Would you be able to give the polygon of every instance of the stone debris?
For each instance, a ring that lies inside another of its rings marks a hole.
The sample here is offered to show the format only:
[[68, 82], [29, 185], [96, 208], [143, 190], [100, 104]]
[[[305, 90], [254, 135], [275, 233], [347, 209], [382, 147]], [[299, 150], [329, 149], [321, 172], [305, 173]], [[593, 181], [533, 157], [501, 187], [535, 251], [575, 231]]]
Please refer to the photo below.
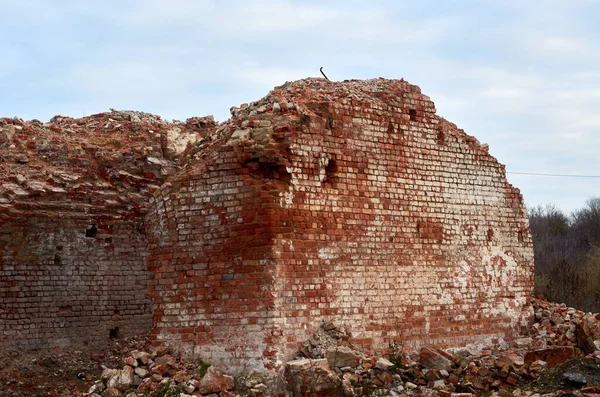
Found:
[[166, 122], [156, 115], [132, 111], [116, 111], [112, 111], [76, 119], [71, 117], [55, 116], [47, 124], [35, 120], [27, 121], [17, 118], [0, 118], [0, 205], [5, 204], [4, 210], [18, 211], [23, 202], [37, 201], [40, 207], [51, 204], [58, 208], [69, 198], [96, 194], [102, 197], [96, 204], [120, 211], [138, 212], [168, 176], [175, 173], [188, 156], [190, 147], [202, 140], [210, 139], [217, 127], [212, 116], [191, 118], [183, 122]]
[[[445, 397], [488, 396], [553, 396], [570, 391], [587, 396], [597, 395], [600, 391], [600, 351], [596, 350], [584, 358], [581, 342], [593, 344], [597, 341], [596, 316], [539, 299], [533, 301], [535, 321], [523, 337], [507, 342], [500, 339], [490, 346], [468, 346], [464, 348], [449, 350], [425, 347], [415, 354], [393, 351], [389, 358], [368, 356], [351, 344], [351, 338], [337, 339], [323, 336], [337, 333], [345, 334], [332, 323], [324, 324], [311, 340], [302, 347], [300, 355], [308, 351], [314, 353], [311, 357], [287, 362], [285, 371], [288, 390], [291, 395], [390, 396], [441, 396]], [[580, 339], [566, 333], [579, 327]], [[548, 373], [555, 374], [548, 381]]]
[[[533, 396], [538, 397], [567, 395], [600, 396], [600, 349], [585, 354], [585, 343], [595, 344], [597, 340], [596, 315], [588, 314], [540, 299], [534, 299], [533, 304], [535, 322], [525, 330], [522, 336], [511, 341], [498, 340], [489, 345], [470, 345], [459, 349], [445, 350], [433, 347], [425, 347], [416, 352], [403, 351], [395, 345], [386, 354], [375, 356], [367, 354], [354, 344], [349, 331], [334, 323], [325, 322], [310, 340], [301, 346], [295, 358], [285, 364], [278, 373], [282, 376], [280, 385], [275, 384], [258, 373], [241, 374], [235, 378], [226, 373], [228, 369], [188, 362], [164, 347], [151, 347], [146, 339], [138, 339], [124, 345], [118, 343], [112, 353], [99, 356], [92, 354], [101, 369], [96, 378], [91, 377], [92, 368], [69, 373], [76, 385], [87, 385], [85, 392], [49, 393], [39, 395], [80, 395], [92, 397], [121, 396], [130, 397], [153, 396], [267, 397], [274, 396], [420, 396], [462, 397], [473, 396]], [[11, 391], [19, 390], [17, 378], [10, 380], [0, 371], [0, 395], [12, 396]], [[46, 367], [56, 372], [60, 357], [32, 360], [38, 371]], [[571, 338], [565, 335], [572, 325], [579, 329], [580, 337]], [[74, 357], [65, 358], [68, 363], [78, 362]], [[306, 357], [306, 352], [311, 352], [314, 356]], [[35, 374], [27, 369], [26, 374]]]
[[326, 358], [330, 367], [335, 368], [335, 367], [342, 368], [348, 367], [353, 368], [357, 367], [360, 361], [361, 357], [353, 350], [348, 347], [344, 346], [339, 347], [331, 348], [326, 352]]
[[224, 373], [213, 366], [195, 366], [173, 356], [167, 348], [157, 348], [152, 353], [138, 350], [130, 351], [123, 361], [125, 365], [120, 369], [104, 367], [100, 379], [95, 382], [84, 395], [92, 397], [98, 395], [102, 397], [113, 396], [122, 396], [124, 392], [128, 392], [126, 397], [132, 397], [149, 395], [198, 396], [205, 395], [226, 397], [233, 395], [228, 392], [234, 388], [234, 378]]

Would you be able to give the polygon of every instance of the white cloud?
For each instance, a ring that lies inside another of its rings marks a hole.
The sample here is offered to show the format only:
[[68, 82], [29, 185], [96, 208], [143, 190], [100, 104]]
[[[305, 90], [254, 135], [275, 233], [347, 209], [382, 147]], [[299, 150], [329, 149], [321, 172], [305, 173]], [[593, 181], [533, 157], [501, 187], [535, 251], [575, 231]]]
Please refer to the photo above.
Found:
[[[0, 105], [8, 114], [29, 114], [46, 119], [61, 112], [78, 116], [112, 107], [135, 108], [178, 119], [215, 112], [218, 119], [227, 118], [229, 106], [258, 99], [283, 82], [317, 75], [321, 65], [331, 79], [383, 77], [406, 79], [421, 86], [438, 106], [439, 113], [490, 145], [490, 149], [509, 170], [564, 173], [600, 172], [600, 159], [596, 153], [600, 143], [600, 71], [599, 30], [590, 18], [598, 3], [591, 0], [549, 1], [542, 7], [532, 2], [490, 0], [445, 6], [440, 3], [335, 1], [315, 2], [284, 0], [239, 1], [195, 0], [137, 0], [100, 2], [33, 0], [12, 1], [0, 0], [0, 9], [9, 17], [0, 28], [0, 79], [5, 92], [15, 93], [0, 100]], [[525, 191], [527, 200], [559, 201], [557, 197], [574, 202], [577, 194], [581, 202], [596, 190], [588, 181], [571, 181], [509, 176]]]
[[561, 37], [549, 37], [541, 39], [538, 43], [540, 49], [546, 51], [559, 54], [564, 54], [583, 53], [589, 50], [586, 42], [580, 39], [575, 38]]
[[272, 88], [283, 84], [288, 81], [293, 81], [309, 77], [317, 77], [314, 72], [306, 69], [280, 68], [273, 68], [243, 67], [234, 71], [236, 79], [243, 83], [250, 84], [255, 84], [270, 87]]

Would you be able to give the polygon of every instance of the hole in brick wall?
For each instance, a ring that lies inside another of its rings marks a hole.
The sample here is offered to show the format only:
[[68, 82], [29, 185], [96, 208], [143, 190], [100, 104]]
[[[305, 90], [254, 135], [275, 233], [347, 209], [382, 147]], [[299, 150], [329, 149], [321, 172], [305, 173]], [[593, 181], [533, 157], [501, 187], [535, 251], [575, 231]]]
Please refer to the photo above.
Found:
[[411, 121], [416, 121], [417, 117], [417, 111], [414, 109], [410, 109], [409, 112], [409, 116]]
[[115, 339], [119, 338], [119, 329], [118, 327], [114, 327], [109, 330], [109, 339]]
[[445, 143], [445, 135], [443, 131], [438, 131], [437, 136], [437, 144], [442, 145], [446, 144]]
[[487, 232], [487, 242], [492, 241], [493, 237], [494, 237], [494, 233], [493, 229], [489, 228]]
[[88, 238], [95, 238], [97, 234], [97, 229], [95, 225], [93, 225], [88, 229], [86, 230], [85, 237]]
[[335, 160], [330, 159], [325, 167], [325, 178], [323, 182], [332, 186], [336, 185], [337, 184], [338, 178], [338, 170], [337, 165]]
[[392, 121], [390, 119], [388, 126], [387, 133], [390, 134], [390, 135], [395, 133], [396, 132]]
[[288, 184], [291, 182], [291, 174], [287, 170], [287, 168], [283, 165], [272, 162], [260, 162], [255, 159], [250, 159], [252, 160], [247, 160], [244, 164], [245, 167], [249, 169], [252, 175], [266, 179], [270, 179], [279, 180]]
[[55, 254], [54, 259], [54, 265], [58, 266], [61, 265], [61, 258], [59, 254], [57, 254], [59, 253]]
[[518, 233], [518, 241], [520, 242], [524, 242], [524, 232], [523, 230], [519, 230]]
[[328, 117], [326, 123], [326, 127], [327, 129], [332, 130], [334, 125], [334, 122], [332, 117]]

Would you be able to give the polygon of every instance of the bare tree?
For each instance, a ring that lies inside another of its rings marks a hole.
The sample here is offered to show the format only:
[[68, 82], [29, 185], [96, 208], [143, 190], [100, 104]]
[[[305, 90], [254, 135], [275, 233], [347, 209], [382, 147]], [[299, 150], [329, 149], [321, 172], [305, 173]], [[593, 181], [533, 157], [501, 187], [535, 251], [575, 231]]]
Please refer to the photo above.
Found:
[[561, 302], [587, 310], [600, 310], [600, 274], [600, 198], [591, 198], [586, 201], [585, 207], [572, 213], [570, 218], [554, 204], [529, 209], [529, 218], [534, 244], [536, 293], [544, 295], [550, 300]]

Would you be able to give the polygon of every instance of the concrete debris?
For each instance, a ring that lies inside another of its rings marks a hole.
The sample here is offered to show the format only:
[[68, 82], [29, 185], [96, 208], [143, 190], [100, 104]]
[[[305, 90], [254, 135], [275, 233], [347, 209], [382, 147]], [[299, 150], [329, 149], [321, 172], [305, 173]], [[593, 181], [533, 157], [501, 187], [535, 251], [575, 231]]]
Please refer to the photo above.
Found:
[[354, 368], [359, 364], [360, 360], [360, 356], [353, 350], [348, 347], [344, 346], [339, 347], [331, 348], [326, 352], [326, 358], [330, 367], [334, 368], [336, 367], [341, 368], [345, 367]]

